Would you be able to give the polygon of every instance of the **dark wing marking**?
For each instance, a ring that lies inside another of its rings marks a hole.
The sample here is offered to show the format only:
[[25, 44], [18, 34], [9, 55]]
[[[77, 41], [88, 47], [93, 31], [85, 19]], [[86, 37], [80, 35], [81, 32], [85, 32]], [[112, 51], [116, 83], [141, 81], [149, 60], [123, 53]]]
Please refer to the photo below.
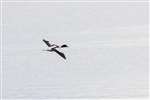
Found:
[[51, 47], [51, 44], [48, 42], [50, 41], [48, 41], [44, 39], [43, 38], [43, 42], [49, 47]]
[[65, 44], [60, 47], [62, 48], [67, 47], [69, 47]]
[[64, 54], [64, 53], [57, 51], [59, 50], [53, 49], [52, 50], [58, 54], [63, 58], [66, 59], [65, 55]]

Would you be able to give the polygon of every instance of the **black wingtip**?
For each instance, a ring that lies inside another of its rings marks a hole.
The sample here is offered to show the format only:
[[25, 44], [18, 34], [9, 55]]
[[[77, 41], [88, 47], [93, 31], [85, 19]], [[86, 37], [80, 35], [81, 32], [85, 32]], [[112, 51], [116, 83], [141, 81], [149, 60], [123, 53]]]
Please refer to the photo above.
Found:
[[41, 41], [45, 42], [47, 40], [44, 39]]
[[65, 60], [66, 60], [65, 54], [64, 56], [61, 57]]
[[66, 57], [63, 59], [66, 60]]
[[46, 39], [41, 39], [44, 41], [46, 41]]

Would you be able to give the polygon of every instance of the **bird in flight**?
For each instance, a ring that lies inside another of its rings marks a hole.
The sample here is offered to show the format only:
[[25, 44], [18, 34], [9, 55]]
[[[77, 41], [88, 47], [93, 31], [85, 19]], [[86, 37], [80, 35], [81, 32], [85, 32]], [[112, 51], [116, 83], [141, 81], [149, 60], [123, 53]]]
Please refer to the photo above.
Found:
[[62, 48], [69, 47], [65, 44], [64, 44], [60, 46], [54, 44], [50, 44], [49, 41], [48, 41], [44, 39], [43, 38], [43, 42], [51, 49], [48, 49], [43, 51], [55, 52], [56, 53], [64, 59], [66, 60], [66, 58], [65, 54], [57, 50], [57, 48]]

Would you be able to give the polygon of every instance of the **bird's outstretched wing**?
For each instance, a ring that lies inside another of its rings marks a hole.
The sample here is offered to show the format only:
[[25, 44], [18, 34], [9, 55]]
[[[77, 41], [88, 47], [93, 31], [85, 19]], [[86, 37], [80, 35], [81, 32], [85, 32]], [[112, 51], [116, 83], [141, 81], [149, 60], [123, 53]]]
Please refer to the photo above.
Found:
[[51, 44], [48, 42], [50, 41], [48, 41], [44, 39], [43, 38], [43, 42], [49, 47], [51, 47]]
[[64, 54], [64, 53], [58, 51], [58, 50], [54, 49], [51, 49], [63, 58], [66, 59], [66, 58]]

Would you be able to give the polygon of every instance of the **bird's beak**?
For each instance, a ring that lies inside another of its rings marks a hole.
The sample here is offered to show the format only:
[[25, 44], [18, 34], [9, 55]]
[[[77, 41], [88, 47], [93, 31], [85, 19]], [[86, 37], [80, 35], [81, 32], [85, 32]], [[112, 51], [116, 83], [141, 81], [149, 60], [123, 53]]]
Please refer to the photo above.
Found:
[[46, 50], [41, 50], [44, 51], [48, 51]]

